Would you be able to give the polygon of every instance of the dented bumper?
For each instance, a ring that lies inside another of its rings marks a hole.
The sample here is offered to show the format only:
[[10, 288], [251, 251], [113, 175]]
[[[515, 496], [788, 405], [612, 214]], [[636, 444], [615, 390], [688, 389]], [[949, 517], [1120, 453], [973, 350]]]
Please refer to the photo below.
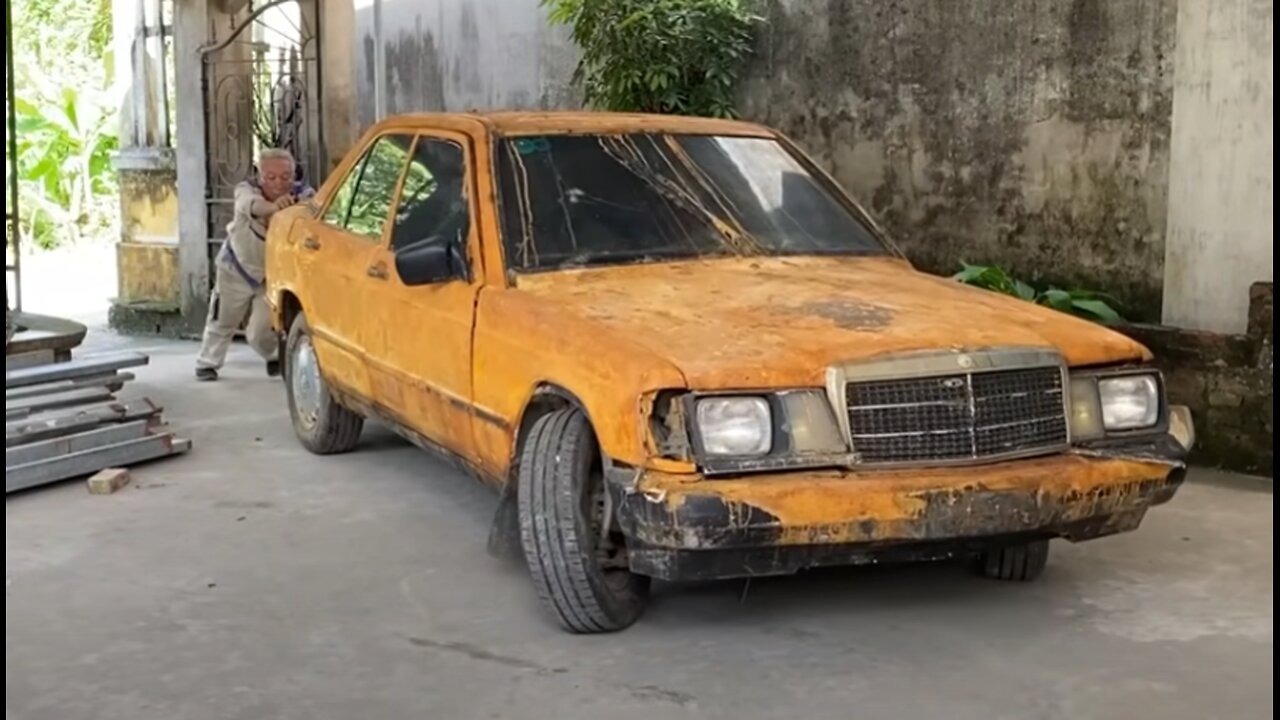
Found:
[[1101, 447], [1078, 452], [978, 466], [884, 471], [806, 471], [717, 479], [661, 473], [611, 474], [610, 485], [619, 525], [628, 538], [632, 571], [666, 579], [700, 579], [789, 573], [817, 565], [856, 564], [900, 557], [911, 559], [939, 557], [974, 551], [994, 542], [1050, 537], [1080, 541], [1136, 529], [1147, 509], [1171, 499], [1185, 476], [1183, 460], [1191, 438], [1171, 435], [1137, 445]]

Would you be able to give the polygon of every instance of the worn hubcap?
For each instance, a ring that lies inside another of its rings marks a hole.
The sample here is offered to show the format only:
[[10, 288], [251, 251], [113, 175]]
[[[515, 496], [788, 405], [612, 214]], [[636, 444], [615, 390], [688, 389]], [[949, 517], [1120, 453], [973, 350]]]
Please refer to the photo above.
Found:
[[297, 340], [290, 364], [290, 379], [296, 411], [300, 420], [309, 427], [314, 425], [319, 411], [321, 392], [321, 381], [314, 349], [309, 338], [304, 335]]

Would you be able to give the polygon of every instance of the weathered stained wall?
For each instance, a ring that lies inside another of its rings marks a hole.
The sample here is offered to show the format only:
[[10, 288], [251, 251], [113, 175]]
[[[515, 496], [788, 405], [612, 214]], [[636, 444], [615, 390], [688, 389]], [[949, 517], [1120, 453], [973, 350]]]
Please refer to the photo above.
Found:
[[579, 102], [569, 83], [578, 55], [565, 29], [548, 27], [545, 10], [534, 0], [356, 0], [355, 8], [356, 76], [360, 94], [357, 119], [361, 128], [388, 114], [417, 111], [575, 107]]
[[1191, 459], [1196, 462], [1270, 477], [1274, 470], [1274, 354], [1273, 287], [1272, 283], [1256, 283], [1244, 293], [1248, 319], [1246, 333], [1228, 334], [1180, 329], [1167, 326], [1135, 325], [1120, 329], [1152, 349], [1164, 374], [1170, 402], [1189, 406], [1194, 417], [1198, 440]]
[[1246, 327], [1247, 294], [1241, 290], [1253, 281], [1270, 281], [1273, 276], [1273, 97], [1273, 0], [1182, 0], [1179, 5], [1170, 183], [1169, 229], [1165, 262], [1164, 322], [1184, 327], [1234, 333], [1242, 332]]
[[119, 170], [120, 196], [120, 238], [117, 245], [118, 281], [119, 291], [114, 303], [146, 303], [162, 305], [176, 309], [179, 301], [178, 268], [178, 203], [175, 172], [172, 166], [149, 169], [131, 167], [125, 166]]
[[1172, 62], [1177, 0], [1005, 0], [1001, 2], [959, 2], [947, 0], [765, 0], [760, 11], [767, 19], [740, 101], [744, 114], [780, 128], [833, 171], [837, 179], [869, 205], [921, 268], [949, 274], [961, 260], [1003, 264], [1025, 277], [1108, 290], [1120, 296], [1136, 318], [1160, 319], [1172, 90]]

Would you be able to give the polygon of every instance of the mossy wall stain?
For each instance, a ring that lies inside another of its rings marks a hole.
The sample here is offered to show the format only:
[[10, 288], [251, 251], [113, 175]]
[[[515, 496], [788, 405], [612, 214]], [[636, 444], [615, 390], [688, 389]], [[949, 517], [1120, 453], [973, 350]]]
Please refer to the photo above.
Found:
[[1134, 319], [1158, 320], [1161, 307], [1176, 0], [1078, 0], [1049, 3], [1022, 0], [978, 4], [945, 0], [766, 0], [759, 9], [766, 18], [739, 100], [745, 116], [779, 127], [833, 171], [838, 180], [871, 207], [919, 267], [939, 273], [952, 273], [961, 260], [1005, 265], [1018, 275], [1045, 282], [1105, 289], [1118, 295]]

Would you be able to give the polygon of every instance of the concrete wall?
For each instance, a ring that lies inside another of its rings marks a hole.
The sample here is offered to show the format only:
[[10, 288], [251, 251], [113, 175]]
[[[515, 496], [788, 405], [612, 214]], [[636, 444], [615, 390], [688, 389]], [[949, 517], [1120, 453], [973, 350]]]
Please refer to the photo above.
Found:
[[1244, 293], [1248, 320], [1246, 333], [1238, 334], [1199, 331], [1163, 326], [1129, 326], [1119, 328], [1152, 349], [1164, 374], [1170, 402], [1189, 406], [1195, 421], [1198, 441], [1191, 458], [1193, 462], [1271, 477], [1274, 471], [1274, 357], [1273, 284], [1256, 283]]
[[[1243, 327], [1248, 283], [1271, 278], [1272, 0], [1006, 0], [999, 2], [928, 0], [759, 0], [759, 12], [767, 18], [739, 97], [743, 115], [781, 128], [834, 172], [838, 180], [868, 204], [921, 268], [950, 274], [961, 261], [999, 263], [1032, 280], [1108, 290], [1122, 299], [1128, 318], [1237, 332]], [[568, 83], [578, 56], [564, 28], [549, 28], [538, 0], [355, 0], [354, 16], [329, 23], [347, 44], [352, 50], [341, 96], [355, 103], [352, 136], [384, 114], [420, 110], [578, 107], [578, 94]]]
[[1176, 0], [1005, 0], [1001, 2], [956, 2], [952, 0], [767, 0], [764, 12], [768, 20], [741, 101], [747, 115], [779, 127], [828, 166], [842, 183], [871, 207], [918, 265], [932, 271], [950, 274], [961, 260], [1003, 264], [1024, 277], [1108, 290], [1122, 297], [1135, 317], [1158, 320], [1161, 305], [1172, 84], [1171, 78]]
[[568, 85], [578, 56], [564, 28], [550, 28], [538, 0], [355, 0], [356, 77], [359, 90], [357, 121], [361, 129], [386, 114], [417, 111], [569, 107], [577, 105], [577, 95]]
[[1246, 323], [1247, 295], [1243, 290], [1252, 281], [1271, 281], [1273, 269], [1273, 0], [1181, 0], [1178, 19], [1169, 213], [1165, 269], [1164, 319], [1168, 323], [1191, 328], [1230, 332], [1243, 332]]

